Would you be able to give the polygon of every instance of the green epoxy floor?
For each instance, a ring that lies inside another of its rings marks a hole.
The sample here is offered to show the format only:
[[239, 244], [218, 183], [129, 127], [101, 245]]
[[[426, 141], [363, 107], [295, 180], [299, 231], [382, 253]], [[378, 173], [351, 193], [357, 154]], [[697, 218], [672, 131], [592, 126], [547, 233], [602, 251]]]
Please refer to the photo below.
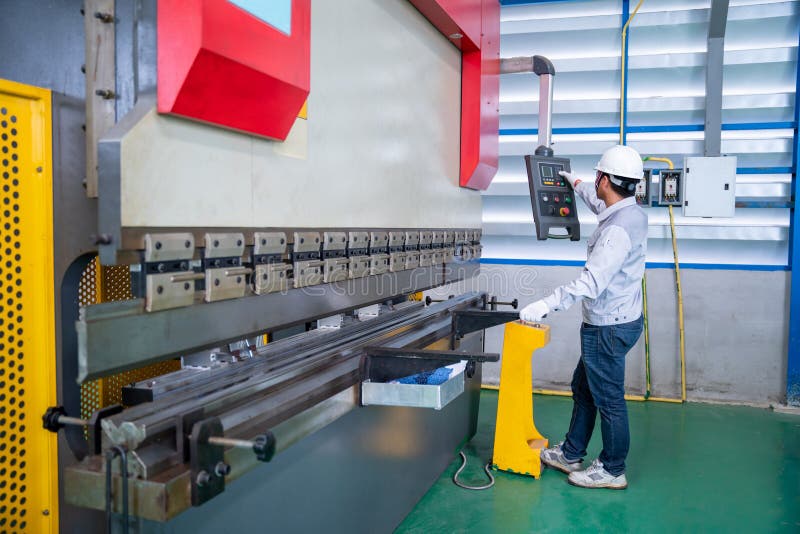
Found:
[[[460, 462], [456, 459], [398, 528], [398, 533], [471, 532], [493, 533], [560, 532], [800, 532], [800, 415], [779, 414], [763, 409], [734, 406], [690, 403], [685, 405], [628, 402], [632, 441], [627, 464], [628, 490], [588, 490], [567, 485], [565, 475], [547, 468], [539, 480], [505, 473], [496, 473], [496, 486], [486, 491], [465, 491], [452, 484], [451, 479]], [[478, 433], [465, 449], [470, 463], [460, 479], [471, 484], [485, 483], [480, 464], [491, 456], [497, 400], [496, 391], [482, 391]], [[572, 401], [568, 397], [534, 396], [535, 421], [538, 429], [553, 442], [561, 441], [569, 423]], [[597, 455], [601, 447], [599, 420], [589, 451], [589, 461]]]

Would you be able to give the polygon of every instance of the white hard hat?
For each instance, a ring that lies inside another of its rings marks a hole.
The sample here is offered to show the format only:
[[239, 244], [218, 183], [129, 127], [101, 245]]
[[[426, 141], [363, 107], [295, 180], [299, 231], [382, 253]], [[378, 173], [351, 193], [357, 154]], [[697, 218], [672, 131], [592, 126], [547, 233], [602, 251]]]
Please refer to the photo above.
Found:
[[620, 178], [626, 178], [632, 180], [639, 180], [643, 179], [643, 163], [640, 155], [636, 150], [627, 146], [617, 145], [606, 150], [594, 169]]

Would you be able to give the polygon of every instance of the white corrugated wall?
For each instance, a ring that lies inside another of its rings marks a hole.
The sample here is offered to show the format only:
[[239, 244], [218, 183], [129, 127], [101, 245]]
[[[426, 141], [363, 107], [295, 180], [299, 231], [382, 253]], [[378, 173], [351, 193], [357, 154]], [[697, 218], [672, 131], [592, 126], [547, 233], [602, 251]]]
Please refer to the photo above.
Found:
[[[788, 201], [791, 178], [793, 121], [798, 35], [798, 6], [796, 1], [731, 0], [727, 21], [723, 91], [722, 153], [738, 156], [737, 200]], [[502, 8], [501, 57], [541, 54], [551, 59], [556, 67], [553, 125], [555, 154], [572, 158], [573, 170], [593, 180], [593, 166], [602, 150], [618, 142], [622, 2], [609, 0], [544, 2], [515, 5], [510, 0]], [[630, 28], [628, 87], [628, 143], [645, 155], [668, 156], [680, 167], [685, 156], [703, 154], [706, 41], [710, 7], [709, 0], [646, 0]], [[539, 82], [532, 73], [501, 76], [500, 171], [483, 198], [484, 256], [488, 264], [497, 259], [571, 262], [585, 260], [585, 245], [560, 240], [536, 241], [523, 157], [535, 149]], [[788, 208], [737, 208], [734, 218], [684, 218], [676, 211], [681, 262], [689, 264], [736, 264], [779, 267], [787, 265]], [[672, 262], [668, 215], [665, 208], [649, 208], [650, 234], [648, 261], [653, 264]], [[596, 218], [580, 205], [581, 234], [585, 240], [595, 228]]]

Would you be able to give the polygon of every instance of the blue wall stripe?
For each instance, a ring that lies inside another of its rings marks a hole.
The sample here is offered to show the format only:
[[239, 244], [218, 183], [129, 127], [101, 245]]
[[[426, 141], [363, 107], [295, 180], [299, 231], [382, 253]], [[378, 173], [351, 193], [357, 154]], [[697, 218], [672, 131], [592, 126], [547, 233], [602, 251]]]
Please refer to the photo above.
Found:
[[[692, 263], [680, 263], [681, 269], [707, 270], [730, 270], [753, 271], [790, 271], [788, 265], [761, 265], [739, 264], [714, 264]], [[585, 265], [585, 261], [567, 260], [512, 259], [508, 258], [481, 258], [480, 263], [490, 265], [545, 266], [574, 266], [579, 267]], [[674, 268], [674, 263], [666, 262], [646, 262], [646, 268], [651, 269], [670, 269]]]
[[[704, 131], [704, 124], [684, 124], [682, 125], [652, 125], [626, 126], [626, 133], [651, 133]], [[758, 122], [754, 123], [730, 123], [722, 125], [722, 130], [727, 131], [756, 130], [785, 129], [791, 129], [795, 127], [795, 122]], [[619, 133], [619, 127], [609, 126], [602, 126], [598, 127], [575, 127], [553, 128], [553, 134], [582, 134]], [[538, 135], [538, 128], [509, 128], [499, 130], [500, 136], [527, 135]]]
[[736, 172], [739, 174], [788, 174], [792, 173], [792, 167], [739, 167]]

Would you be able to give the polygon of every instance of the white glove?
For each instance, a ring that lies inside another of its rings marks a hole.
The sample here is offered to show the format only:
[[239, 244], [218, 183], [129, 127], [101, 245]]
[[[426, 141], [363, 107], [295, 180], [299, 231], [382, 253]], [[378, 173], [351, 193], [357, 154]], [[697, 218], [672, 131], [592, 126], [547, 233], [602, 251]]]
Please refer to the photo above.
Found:
[[576, 182], [582, 181], [577, 177], [577, 176], [570, 172], [562, 171], [561, 170], [558, 174], [569, 182], [570, 186], [574, 189]]
[[534, 323], [540, 322], [550, 311], [549, 307], [543, 300], [539, 300], [523, 308], [520, 312], [520, 319], [525, 322]]

